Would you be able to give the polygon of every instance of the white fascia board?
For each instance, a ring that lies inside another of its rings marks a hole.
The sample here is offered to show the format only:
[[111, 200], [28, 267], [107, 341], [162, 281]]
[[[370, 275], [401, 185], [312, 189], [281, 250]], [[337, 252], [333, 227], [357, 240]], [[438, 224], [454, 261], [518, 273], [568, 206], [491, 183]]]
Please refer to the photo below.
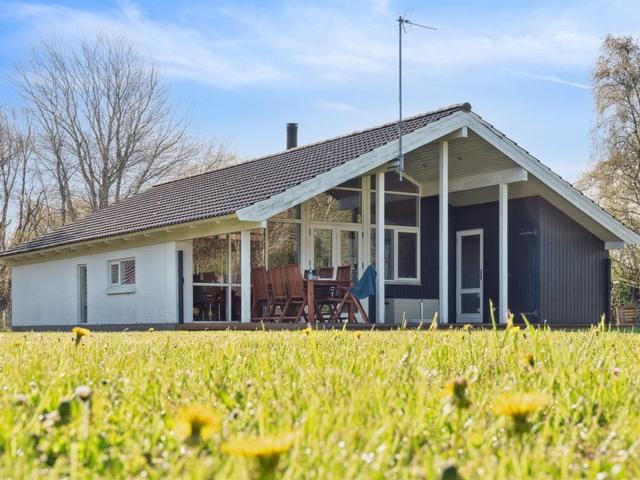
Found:
[[585, 196], [562, 178], [540, 162], [534, 157], [474, 113], [465, 113], [470, 128], [482, 138], [529, 172], [557, 193], [562, 196], [577, 208], [595, 220], [625, 243], [633, 245], [640, 245], [640, 236], [617, 220], [608, 213]]
[[[487, 173], [461, 177], [449, 180], [449, 193], [505, 184], [513, 183], [527, 180], [528, 176], [527, 172], [524, 168], [518, 167], [505, 169]], [[437, 195], [439, 191], [438, 181], [422, 183], [421, 196], [430, 196]]]
[[608, 241], [606, 242], [605, 243], [605, 249], [608, 250], [615, 250], [622, 249], [625, 247], [625, 243], [622, 241]]
[[[268, 199], [236, 211], [238, 219], [246, 221], [254, 221], [265, 220], [280, 212], [299, 204], [348, 180], [362, 175], [396, 158], [398, 153], [398, 140], [394, 140], [328, 171], [275, 195]], [[459, 111], [403, 136], [403, 152], [408, 152], [434, 141], [451, 132], [466, 125], [464, 112]]]

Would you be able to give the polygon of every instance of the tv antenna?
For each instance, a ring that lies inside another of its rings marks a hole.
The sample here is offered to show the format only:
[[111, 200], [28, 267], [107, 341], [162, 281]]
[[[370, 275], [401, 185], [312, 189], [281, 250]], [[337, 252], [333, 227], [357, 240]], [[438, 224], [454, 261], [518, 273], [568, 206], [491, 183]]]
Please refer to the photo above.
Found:
[[402, 149], [402, 139], [404, 127], [402, 105], [403, 105], [402, 90], [402, 37], [404, 32], [406, 35], [406, 25], [409, 25], [429, 30], [438, 30], [434, 27], [415, 23], [408, 19], [400, 15], [397, 20], [398, 24], [399, 57], [399, 73], [398, 77], [399, 85], [399, 118], [397, 127], [398, 129], [398, 141], [398, 170], [400, 179], [402, 182], [404, 169], [404, 157]]

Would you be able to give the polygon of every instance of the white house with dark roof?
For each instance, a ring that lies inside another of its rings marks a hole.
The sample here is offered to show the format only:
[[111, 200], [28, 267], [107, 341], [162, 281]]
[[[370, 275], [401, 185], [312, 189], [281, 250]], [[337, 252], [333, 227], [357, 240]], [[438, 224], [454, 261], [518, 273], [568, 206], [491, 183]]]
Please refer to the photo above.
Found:
[[531, 322], [574, 325], [594, 323], [610, 310], [610, 250], [640, 244], [640, 237], [471, 110], [466, 102], [409, 118], [403, 124], [404, 179], [392, 167], [398, 156], [398, 130], [395, 122], [308, 145], [192, 177], [161, 184], [50, 233], [1, 253], [0, 260], [12, 268], [12, 323], [15, 328], [65, 328], [78, 324], [109, 326], [152, 325], [179, 326], [250, 322], [256, 315], [252, 299], [252, 271], [294, 264], [301, 271], [348, 265], [355, 280], [369, 264], [377, 267], [376, 295], [363, 303], [371, 322], [428, 321], [437, 310], [440, 323], [489, 323], [489, 299], [496, 305], [500, 322], [508, 311], [526, 314]]

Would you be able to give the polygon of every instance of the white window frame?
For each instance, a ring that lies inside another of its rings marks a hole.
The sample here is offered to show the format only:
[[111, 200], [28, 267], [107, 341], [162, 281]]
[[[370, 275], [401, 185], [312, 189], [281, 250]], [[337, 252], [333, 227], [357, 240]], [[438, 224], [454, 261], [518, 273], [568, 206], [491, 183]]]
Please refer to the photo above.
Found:
[[237, 235], [241, 233], [238, 231], [234, 232], [230, 232], [222, 235], [226, 235], [226, 247], [227, 251], [226, 256], [227, 282], [192, 282], [192, 287], [214, 287], [225, 288], [226, 309], [225, 313], [227, 320], [220, 323], [239, 323], [242, 318], [232, 319], [232, 289], [240, 289], [240, 295], [242, 295], [242, 286], [240, 282], [236, 283], [231, 283], [232, 256], [231, 239], [231, 235]]
[[[107, 293], [110, 294], [134, 293], [136, 289], [137, 277], [137, 262], [135, 257], [126, 257], [108, 261], [107, 266], [107, 286], [108, 284]], [[134, 263], [135, 279], [134, 283], [128, 284], [122, 283], [122, 277], [123, 273], [122, 262], [133, 261]], [[113, 265], [117, 265], [118, 269], [118, 282], [113, 284], [112, 280], [111, 271]]]
[[[418, 189], [416, 193], [391, 190], [385, 188], [385, 195], [388, 193], [415, 197], [417, 204], [417, 227], [406, 226], [385, 225], [384, 230], [393, 230], [394, 250], [393, 275], [391, 279], [385, 279], [385, 284], [421, 285], [421, 221], [421, 185], [404, 173], [404, 181], [408, 181]], [[398, 233], [402, 232], [407, 233], [416, 233], [416, 277], [398, 277]], [[375, 218], [372, 216], [370, 225], [371, 227], [371, 232], [374, 232], [376, 227]], [[376, 189], [371, 185], [370, 191], [372, 197]], [[371, 208], [370, 198], [367, 208]], [[378, 252], [376, 252], [376, 260], [378, 257]]]

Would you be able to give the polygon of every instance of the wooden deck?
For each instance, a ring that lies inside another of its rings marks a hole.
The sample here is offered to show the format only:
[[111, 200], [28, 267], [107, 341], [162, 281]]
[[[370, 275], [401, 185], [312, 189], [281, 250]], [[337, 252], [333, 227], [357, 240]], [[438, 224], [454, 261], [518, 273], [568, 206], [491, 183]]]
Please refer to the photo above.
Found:
[[[85, 324], [81, 325], [93, 331], [108, 331], [112, 332], [135, 331], [147, 331], [151, 328], [157, 331], [163, 330], [192, 331], [295, 331], [307, 328], [308, 324], [304, 323], [265, 323], [253, 322], [249, 323], [233, 322], [193, 322], [180, 324], [155, 324], [151, 323], [137, 324], [105, 324], [99, 325]], [[311, 325], [313, 329], [326, 330], [383, 331], [397, 330], [404, 328], [411, 330], [419, 329], [427, 331], [430, 325], [429, 323], [420, 324], [416, 323], [410, 323], [403, 327], [399, 324], [368, 324], [318, 323]], [[69, 332], [74, 325], [51, 325], [47, 326], [16, 326], [11, 328], [12, 331], [26, 331], [43, 332], [47, 331], [64, 332]], [[549, 324], [550, 330], [584, 330], [593, 327], [589, 324]], [[640, 331], [640, 327], [612, 325], [612, 330], [627, 331]], [[458, 329], [464, 328], [464, 324], [440, 325], [439, 330]], [[473, 324], [473, 330], [489, 330], [493, 328], [491, 324]], [[503, 329], [505, 325], [499, 325], [498, 329]]]
[[[224, 331], [228, 330], [237, 331], [274, 331], [301, 330], [306, 328], [310, 325], [306, 323], [266, 323], [252, 322], [248, 323], [234, 322], [191, 322], [193, 323], [176, 324], [174, 329], [182, 331]], [[312, 328], [320, 330], [333, 330], [340, 329], [361, 331], [366, 330], [384, 331], [397, 330], [404, 327], [400, 324], [389, 323], [383, 324], [346, 323], [311, 323]], [[549, 328], [553, 330], [582, 330], [592, 328], [592, 324], [548, 324]], [[412, 323], [407, 324], [404, 328], [411, 330], [428, 330], [430, 323]], [[491, 323], [473, 324], [473, 330], [488, 330], [493, 328]], [[454, 324], [439, 325], [439, 330], [454, 329], [462, 329], [464, 324]], [[612, 328], [626, 331], [635, 329], [633, 327], [612, 325]], [[504, 329], [506, 325], [498, 325], [498, 329]], [[522, 329], [525, 325], [519, 325]]]

